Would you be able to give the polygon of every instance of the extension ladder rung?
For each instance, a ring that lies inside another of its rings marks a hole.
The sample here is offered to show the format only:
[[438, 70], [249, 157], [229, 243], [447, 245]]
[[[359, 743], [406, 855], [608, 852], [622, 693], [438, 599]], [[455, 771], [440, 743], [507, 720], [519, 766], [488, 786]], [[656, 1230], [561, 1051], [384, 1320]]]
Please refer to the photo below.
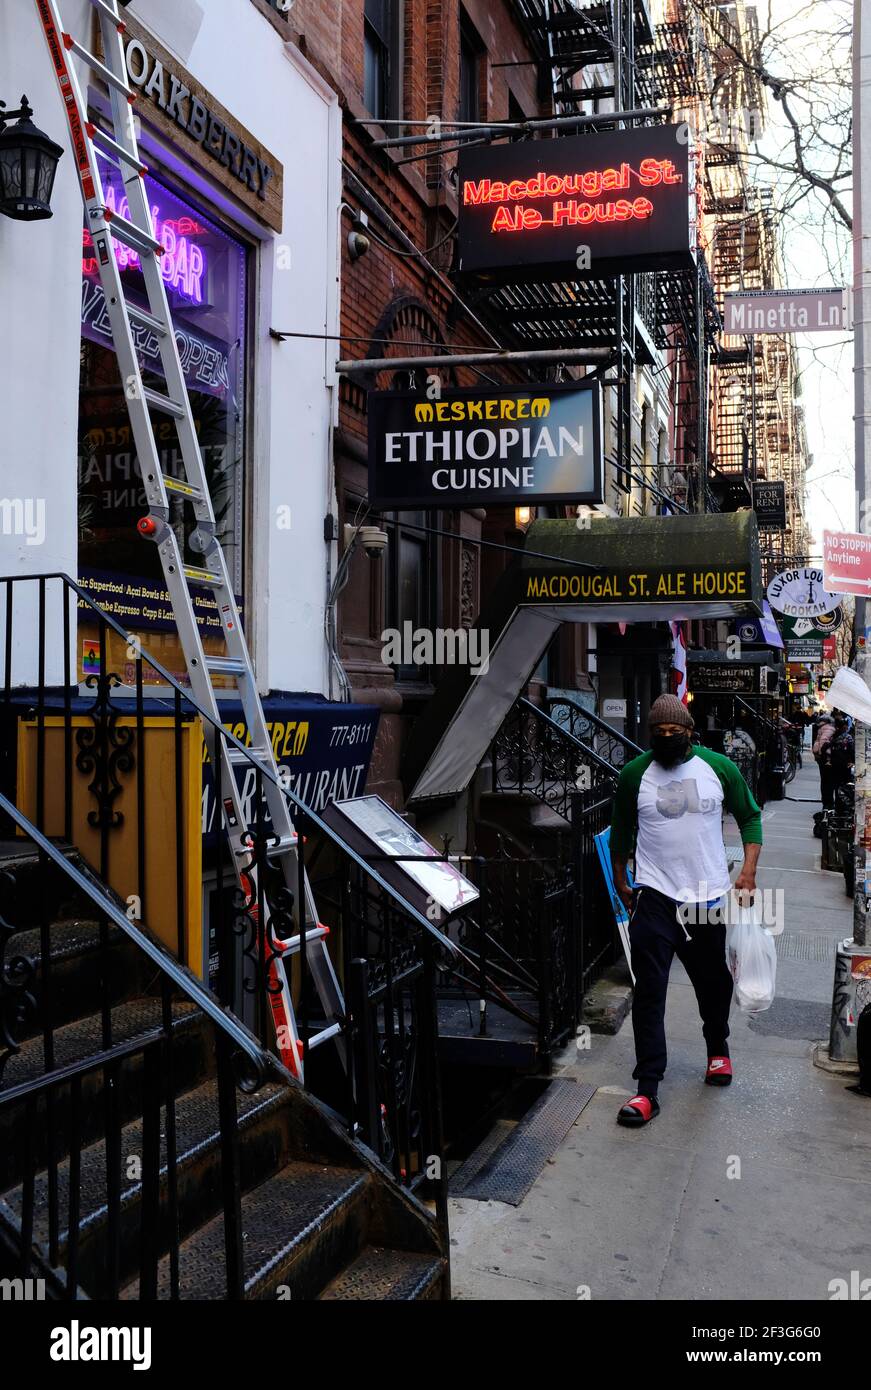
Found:
[[165, 337], [169, 331], [167, 323], [148, 311], [143, 309], [129, 300], [126, 305], [128, 317], [145, 324], [161, 337]]
[[143, 387], [143, 396], [146, 401], [153, 409], [178, 419], [184, 418], [187, 410], [183, 404], [173, 401], [165, 395], [150, 388]]
[[[268, 845], [265, 852], [268, 859], [279, 857], [297, 846], [297, 836], [295, 832], [287, 836], [283, 836], [273, 843]], [[235, 852], [238, 857], [250, 857], [254, 852], [253, 844], [245, 843], [238, 846]]]
[[162, 254], [164, 249], [161, 243], [148, 231], [137, 226], [110, 208], [104, 207], [103, 216], [112, 235], [139, 253], [145, 253]]
[[307, 1049], [310, 1051], [325, 1042], [340, 1035], [342, 1031], [342, 1023], [334, 1023], [311, 1037], [307, 1041]]
[[71, 34], [64, 32], [62, 38], [65, 48], [72, 52], [94, 70], [104, 81], [129, 99], [134, 97], [135, 93], [124, 79], [120, 78], [86, 48], [75, 40]]
[[254, 747], [248, 747], [244, 752], [232, 746], [227, 746], [226, 751], [229, 762], [235, 765], [244, 765], [251, 760], [258, 761], [269, 758], [271, 752], [270, 748]]
[[205, 501], [203, 492], [199, 488], [195, 487], [180, 479], [165, 475], [163, 479], [166, 491], [176, 493], [193, 502]]
[[[301, 938], [298, 933], [290, 937], [274, 941], [275, 948], [283, 954], [292, 954], [300, 950]], [[322, 940], [330, 934], [327, 926], [319, 923], [305, 931], [305, 937], [306, 943]]]
[[223, 588], [223, 579], [220, 573], [188, 565], [184, 565], [182, 570], [187, 581], [191, 584], [211, 589]]
[[109, 150], [117, 156], [117, 160], [111, 160], [118, 168], [123, 164], [142, 174], [147, 173], [147, 167], [144, 162], [107, 134], [101, 127], [89, 122], [86, 129], [94, 144], [99, 146], [100, 152], [104, 157], [109, 158]]
[[110, 5], [103, 0], [90, 0], [91, 5], [96, 9], [106, 15], [118, 28], [119, 32], [124, 32], [127, 26], [121, 21], [120, 21]]
[[247, 675], [248, 671], [246, 663], [242, 659], [209, 655], [208, 653], [205, 658], [205, 666], [210, 673], [224, 675]]

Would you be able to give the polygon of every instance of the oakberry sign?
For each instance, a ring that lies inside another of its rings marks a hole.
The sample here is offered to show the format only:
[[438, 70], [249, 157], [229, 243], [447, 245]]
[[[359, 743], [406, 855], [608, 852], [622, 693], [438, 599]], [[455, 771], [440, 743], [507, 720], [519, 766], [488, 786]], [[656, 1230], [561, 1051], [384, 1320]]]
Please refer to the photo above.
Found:
[[549, 279], [574, 279], [624, 272], [691, 266], [695, 243], [691, 209], [695, 166], [689, 160], [685, 126], [663, 126], [460, 150], [459, 160], [459, 270], [515, 279], [546, 273]]
[[564, 386], [539, 385], [482, 392], [476, 389], [445, 390], [434, 400], [413, 392], [370, 392], [368, 400], [369, 440], [369, 501], [376, 506], [428, 506], [442, 509], [537, 502], [602, 502], [601, 394], [597, 383], [579, 382]]

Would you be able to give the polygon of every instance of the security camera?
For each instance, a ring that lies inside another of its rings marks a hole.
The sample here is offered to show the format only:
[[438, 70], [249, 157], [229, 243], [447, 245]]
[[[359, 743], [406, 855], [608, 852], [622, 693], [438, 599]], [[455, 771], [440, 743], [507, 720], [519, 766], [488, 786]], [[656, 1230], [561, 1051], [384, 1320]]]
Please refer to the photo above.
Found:
[[368, 557], [372, 560], [381, 559], [388, 546], [388, 536], [386, 531], [374, 526], [363, 526], [361, 530], [361, 538], [364, 549]]
[[275, 0], [275, 8], [281, 13], [287, 14], [292, 10], [295, 0]]
[[388, 545], [388, 536], [385, 531], [375, 526], [366, 526], [358, 527], [347, 522], [344, 527], [344, 539], [346, 548], [353, 546], [359, 539], [369, 559], [381, 559]]
[[364, 234], [356, 230], [351, 230], [348, 235], [347, 241], [350, 258], [352, 262], [356, 261], [366, 254], [369, 250], [371, 245], [370, 239]]

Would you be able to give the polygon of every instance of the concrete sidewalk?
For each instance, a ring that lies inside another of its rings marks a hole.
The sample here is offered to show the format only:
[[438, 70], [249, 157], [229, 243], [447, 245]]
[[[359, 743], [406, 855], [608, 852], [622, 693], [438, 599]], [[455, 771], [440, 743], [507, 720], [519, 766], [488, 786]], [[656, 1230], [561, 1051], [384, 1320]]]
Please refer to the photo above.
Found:
[[[692, 987], [678, 961], [672, 970], [667, 1009], [669, 1068], [660, 1092], [662, 1114], [642, 1131], [625, 1130], [615, 1123], [617, 1109], [632, 1091], [633, 1047], [629, 1020], [615, 1037], [593, 1035], [589, 1051], [566, 1050], [555, 1070], [600, 1088], [519, 1208], [455, 1198], [450, 1204], [454, 1297], [462, 1299], [652, 1299], [703, 1300], [828, 1299], [831, 1278], [871, 1277], [871, 1102], [844, 1090], [848, 1078], [823, 1073], [812, 1064], [813, 1041], [828, 1036], [835, 941], [853, 933], [842, 874], [820, 871], [820, 842], [810, 834], [819, 789], [816, 768], [806, 753], [806, 764], [787, 792], [808, 802], [773, 802], [765, 810], [760, 886], [786, 890], [786, 927], [778, 945], [778, 990], [773, 1009], [751, 1021], [733, 1007], [730, 1047], [736, 1074], [732, 1086], [722, 1090], [702, 1085], [705, 1051]], [[725, 833], [729, 844], [739, 840], [734, 827]]]

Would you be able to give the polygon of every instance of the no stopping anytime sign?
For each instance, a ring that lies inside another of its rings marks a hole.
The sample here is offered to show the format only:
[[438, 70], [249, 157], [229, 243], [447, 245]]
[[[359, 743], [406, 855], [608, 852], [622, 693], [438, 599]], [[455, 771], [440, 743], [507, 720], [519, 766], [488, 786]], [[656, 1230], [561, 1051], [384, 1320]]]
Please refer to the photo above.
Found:
[[823, 531], [823, 564], [824, 586], [827, 590], [864, 596], [871, 594], [871, 535], [833, 531]]

